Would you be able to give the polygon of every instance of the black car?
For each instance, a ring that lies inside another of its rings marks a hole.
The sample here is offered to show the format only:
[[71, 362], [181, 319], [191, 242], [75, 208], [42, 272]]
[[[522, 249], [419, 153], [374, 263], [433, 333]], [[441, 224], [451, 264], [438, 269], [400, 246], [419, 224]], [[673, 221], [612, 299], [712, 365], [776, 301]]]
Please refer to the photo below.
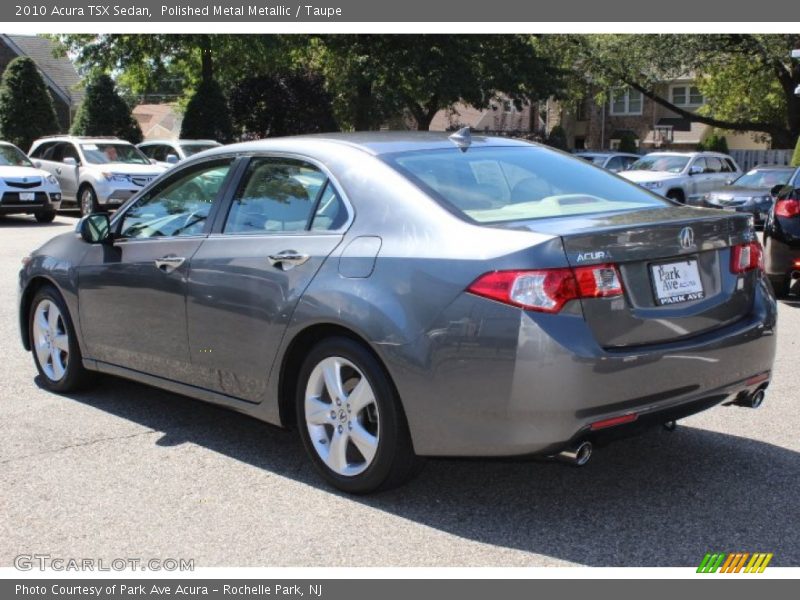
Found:
[[775, 203], [766, 221], [764, 229], [764, 249], [765, 271], [770, 279], [777, 294], [784, 294], [800, 291], [800, 167], [794, 172], [787, 184], [777, 191]]
[[758, 166], [744, 174], [729, 184], [715, 189], [703, 196], [699, 205], [712, 208], [724, 208], [753, 214], [756, 224], [762, 224], [765, 220], [771, 209], [774, 199], [772, 193], [777, 187], [786, 185], [795, 168], [782, 166]]

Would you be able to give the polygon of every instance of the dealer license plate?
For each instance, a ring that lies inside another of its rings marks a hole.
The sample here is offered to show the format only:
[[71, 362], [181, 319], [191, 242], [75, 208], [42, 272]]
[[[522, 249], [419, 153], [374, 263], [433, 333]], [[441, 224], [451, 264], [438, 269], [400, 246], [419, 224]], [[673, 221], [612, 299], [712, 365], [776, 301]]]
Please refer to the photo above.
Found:
[[656, 264], [650, 266], [656, 301], [658, 305], [671, 305], [679, 303], [703, 299], [704, 293], [696, 259], [690, 259], [685, 261]]

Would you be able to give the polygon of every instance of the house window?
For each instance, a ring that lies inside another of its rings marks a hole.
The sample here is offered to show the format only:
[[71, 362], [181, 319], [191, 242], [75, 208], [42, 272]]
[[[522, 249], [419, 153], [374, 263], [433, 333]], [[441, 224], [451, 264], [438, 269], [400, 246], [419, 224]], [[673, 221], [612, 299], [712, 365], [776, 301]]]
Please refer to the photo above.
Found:
[[704, 97], [697, 86], [679, 85], [671, 87], [671, 102], [677, 106], [699, 106], [704, 104]]
[[611, 92], [610, 105], [610, 111], [611, 115], [642, 115], [643, 96], [641, 92], [630, 89], [625, 90], [616, 90]]

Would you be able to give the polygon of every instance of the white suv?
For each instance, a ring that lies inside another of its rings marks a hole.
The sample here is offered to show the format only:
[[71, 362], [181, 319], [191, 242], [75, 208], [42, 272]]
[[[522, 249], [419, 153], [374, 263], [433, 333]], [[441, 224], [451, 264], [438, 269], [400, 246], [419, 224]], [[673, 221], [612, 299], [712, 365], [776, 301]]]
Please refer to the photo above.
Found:
[[6, 142], [0, 142], [0, 215], [15, 214], [33, 214], [38, 222], [45, 223], [53, 221], [60, 206], [61, 198], [60, 190], [57, 179], [45, 171], [36, 168], [22, 151], [13, 144]]
[[692, 203], [721, 185], [725, 185], [741, 175], [741, 170], [732, 158], [724, 154], [711, 152], [653, 152], [642, 157], [630, 166], [628, 170], [621, 172], [621, 176], [640, 185], [655, 193], [683, 203]]
[[148, 184], [167, 169], [154, 164], [132, 144], [119, 138], [107, 137], [51, 136], [35, 140], [29, 153], [35, 165], [47, 171], [56, 177], [60, 183], [63, 203], [76, 203], [83, 216], [101, 209], [106, 210], [117, 207]]

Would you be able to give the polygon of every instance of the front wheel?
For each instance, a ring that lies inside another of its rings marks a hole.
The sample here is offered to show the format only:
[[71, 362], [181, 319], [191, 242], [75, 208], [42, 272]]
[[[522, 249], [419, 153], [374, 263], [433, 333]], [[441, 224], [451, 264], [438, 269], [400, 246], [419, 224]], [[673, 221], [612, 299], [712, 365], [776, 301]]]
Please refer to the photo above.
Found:
[[79, 200], [81, 216], [86, 216], [97, 211], [98, 207], [95, 191], [93, 189], [90, 185], [85, 185], [81, 190]]
[[70, 392], [79, 389], [90, 380], [90, 373], [83, 367], [81, 353], [78, 345], [74, 328], [63, 300], [57, 290], [49, 285], [38, 290], [33, 300], [29, 314], [29, 337], [35, 364], [45, 387], [51, 391], [62, 392]]
[[362, 494], [398, 486], [416, 474], [421, 463], [414, 453], [407, 423], [394, 387], [376, 358], [360, 344], [348, 338], [331, 338], [320, 343], [311, 350], [300, 371], [296, 401], [297, 421], [303, 443], [315, 467], [328, 482], [344, 492]]
[[53, 221], [56, 216], [56, 212], [51, 210], [46, 211], [38, 211], [34, 213], [35, 218], [37, 222], [42, 223], [49, 223]]

